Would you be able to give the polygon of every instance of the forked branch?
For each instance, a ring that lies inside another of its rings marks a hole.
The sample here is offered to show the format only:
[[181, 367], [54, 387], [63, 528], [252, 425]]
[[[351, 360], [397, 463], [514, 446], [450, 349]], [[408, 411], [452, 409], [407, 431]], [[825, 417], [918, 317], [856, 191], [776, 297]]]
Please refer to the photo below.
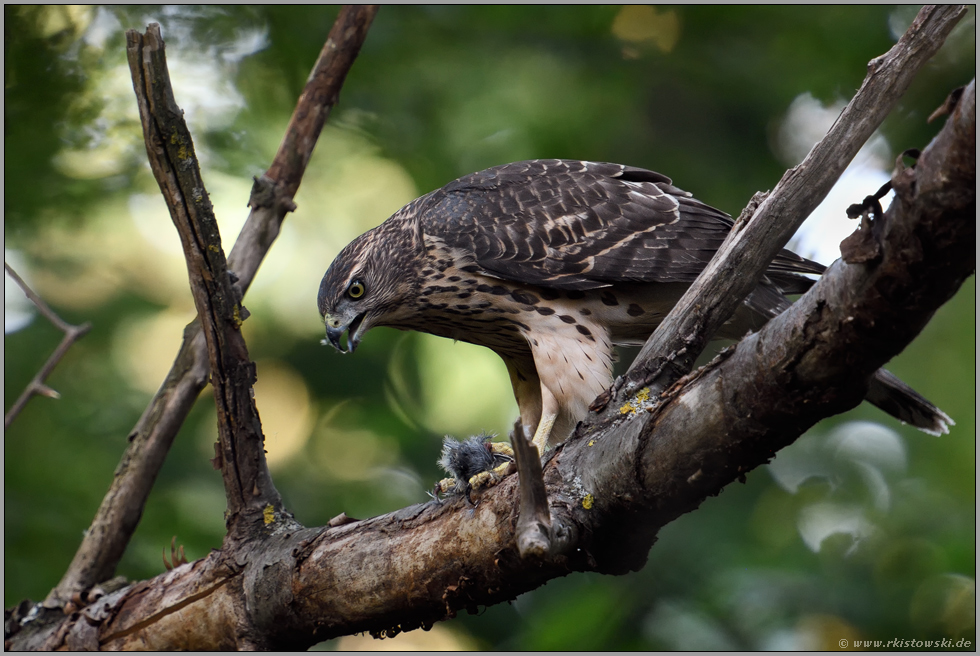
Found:
[[5, 430], [26, 405], [32, 396], [37, 395], [55, 399], [61, 398], [59, 393], [47, 385], [45, 381], [73, 344], [91, 329], [91, 324], [87, 322], [76, 326], [63, 321], [26, 283], [5, 261], [5, 273], [14, 280], [43, 316], [64, 333], [63, 339], [45, 363], [28, 384], [25, 389], [5, 415], [4, 424]]

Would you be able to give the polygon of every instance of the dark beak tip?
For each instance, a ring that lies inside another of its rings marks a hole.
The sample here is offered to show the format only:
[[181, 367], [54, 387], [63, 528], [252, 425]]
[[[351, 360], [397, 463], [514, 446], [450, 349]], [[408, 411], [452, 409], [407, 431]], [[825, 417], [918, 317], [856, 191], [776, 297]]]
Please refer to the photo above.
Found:
[[327, 328], [326, 333], [327, 339], [334, 348], [341, 353], [345, 353], [346, 352], [340, 341], [340, 339], [343, 334], [342, 330], [331, 329]]
[[[337, 349], [340, 353], [353, 353], [359, 344], [359, 329], [364, 318], [364, 314], [361, 314], [348, 324], [335, 327], [328, 324], [332, 323], [341, 323], [339, 322], [326, 322], [326, 333], [327, 341]], [[347, 333], [346, 348], [341, 344], [341, 340], [345, 332]]]

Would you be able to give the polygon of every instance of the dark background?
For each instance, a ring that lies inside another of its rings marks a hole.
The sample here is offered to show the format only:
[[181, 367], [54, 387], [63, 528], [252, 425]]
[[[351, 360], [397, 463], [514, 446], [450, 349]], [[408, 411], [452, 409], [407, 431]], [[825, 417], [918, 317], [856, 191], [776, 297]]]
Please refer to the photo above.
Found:
[[[703, 200], [736, 215], [755, 191], [771, 189], [787, 167], [800, 161], [786, 140], [835, 112], [862, 82], [868, 60], [885, 52], [912, 20], [914, 7], [382, 7], [322, 137], [284, 229], [245, 300], [252, 315], [243, 328], [259, 373], [257, 396], [276, 484], [301, 523], [319, 526], [342, 511], [361, 518], [422, 501], [440, 473], [435, 464], [444, 433], [505, 432], [517, 414], [503, 365], [491, 352], [427, 336], [377, 329], [352, 357], [324, 348], [315, 299], [320, 276], [343, 245], [417, 196], [474, 170], [521, 159], [555, 157], [620, 162], [664, 172]], [[5, 7], [5, 257], [67, 321], [95, 325], [48, 379], [63, 399], [35, 398], [5, 434], [5, 606], [45, 596], [64, 571], [108, 486], [131, 429], [168, 368], [193, 309], [177, 237], [147, 165], [125, 55], [124, 30], [161, 22], [178, 102], [185, 110], [228, 250], [245, 216], [251, 177], [265, 171], [338, 9], [326, 7]], [[975, 282], [972, 278], [890, 368], [949, 413], [957, 422], [950, 435], [934, 438], [900, 425], [868, 405], [822, 422], [775, 460], [664, 529], [643, 571], [626, 576], [570, 575], [507, 603], [397, 638], [401, 647], [563, 650], [835, 648], [840, 639], [975, 638]], [[206, 390], [176, 441], [118, 573], [135, 580], [163, 572], [160, 553], [175, 534], [192, 560], [222, 543], [224, 499], [220, 477], [208, 463], [216, 433], [214, 407]], [[902, 149], [925, 147], [940, 125], [924, 122], [950, 91], [975, 76], [975, 14], [971, 11], [883, 125], [870, 165], [880, 178], [861, 178], [850, 203], [874, 191]], [[5, 295], [5, 409], [61, 339], [54, 327], [39, 318], [10, 333], [23, 300], [8, 280]], [[853, 229], [839, 209], [828, 214], [833, 230]], [[358, 648], [364, 638], [325, 643], [325, 647]]]

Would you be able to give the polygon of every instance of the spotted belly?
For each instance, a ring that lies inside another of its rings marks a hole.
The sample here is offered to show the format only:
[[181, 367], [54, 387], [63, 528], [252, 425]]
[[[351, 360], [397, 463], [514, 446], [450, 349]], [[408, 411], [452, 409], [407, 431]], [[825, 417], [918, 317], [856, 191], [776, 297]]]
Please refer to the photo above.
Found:
[[554, 289], [516, 283], [460, 270], [450, 265], [443, 268], [422, 272], [427, 284], [419, 290], [417, 311], [410, 321], [396, 327], [420, 331], [488, 347], [504, 356], [521, 357], [529, 355], [529, 340], [534, 333], [572, 329], [584, 340], [624, 345], [641, 344], [658, 325], [687, 287], [682, 284], [632, 284], [586, 291]]

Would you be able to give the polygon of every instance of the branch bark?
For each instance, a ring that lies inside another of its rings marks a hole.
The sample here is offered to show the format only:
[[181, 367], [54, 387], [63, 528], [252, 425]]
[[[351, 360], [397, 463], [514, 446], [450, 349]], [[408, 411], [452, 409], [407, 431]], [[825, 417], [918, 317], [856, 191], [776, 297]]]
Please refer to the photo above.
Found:
[[571, 571], [623, 572], [640, 567], [659, 528], [770, 457], [821, 418], [860, 403], [864, 379], [902, 349], [975, 268], [976, 208], [975, 155], [976, 83], [971, 83], [942, 131], [922, 155], [915, 169], [898, 169], [893, 177], [897, 198], [883, 219], [881, 261], [853, 264], [837, 262], [799, 302], [727, 355], [672, 386], [658, 407], [629, 406], [618, 422], [584, 427], [543, 466], [552, 519], [570, 538], [567, 552], [534, 563], [519, 556], [515, 542], [519, 490], [514, 476], [484, 493], [474, 509], [462, 498], [413, 506], [388, 515], [334, 527], [303, 529], [277, 516], [265, 538], [236, 543], [195, 562], [108, 595], [41, 632], [22, 631], [9, 646], [187, 649], [255, 648], [300, 648], [330, 637], [362, 631], [390, 635], [448, 618], [460, 609], [500, 602]]
[[[129, 444], [115, 472], [112, 483], [62, 580], [44, 602], [49, 608], [62, 607], [73, 597], [112, 576], [139, 521], [147, 499], [175, 436], [208, 381], [209, 369], [207, 350], [199, 321], [195, 320], [185, 328], [183, 341], [170, 372], [128, 437]], [[247, 291], [262, 261], [278, 234], [286, 213], [295, 209], [292, 199], [298, 188], [320, 131], [339, 95], [343, 82], [358, 53], [377, 10], [376, 6], [343, 7], [328, 37], [295, 110], [283, 142], [266, 174], [256, 180], [250, 202], [251, 212], [228, 258], [242, 295]]]

